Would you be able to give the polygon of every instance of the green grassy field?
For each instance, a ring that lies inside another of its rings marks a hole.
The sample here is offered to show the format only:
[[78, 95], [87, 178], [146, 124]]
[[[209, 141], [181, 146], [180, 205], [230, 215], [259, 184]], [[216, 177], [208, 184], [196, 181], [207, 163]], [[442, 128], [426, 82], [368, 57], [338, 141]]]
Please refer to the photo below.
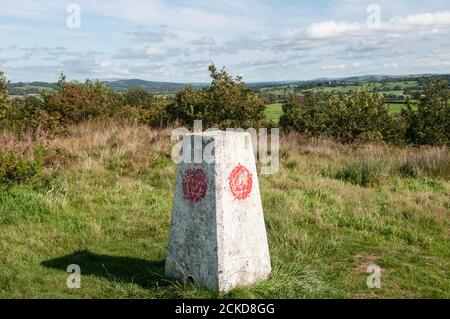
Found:
[[396, 113], [400, 113], [402, 109], [404, 109], [406, 108], [405, 104], [391, 103], [386, 103], [386, 105], [390, 110], [391, 112]]
[[346, 93], [355, 92], [364, 88], [370, 91], [378, 91], [384, 94], [390, 94], [399, 95], [403, 94], [403, 90], [407, 88], [416, 87], [419, 83], [416, 81], [406, 81], [404, 82], [388, 82], [384, 83], [378, 82], [373, 82], [362, 84], [349, 85], [333, 86], [319, 86], [309, 89], [305, 89], [300, 92], [297, 90], [295, 85], [289, 85], [269, 87], [261, 88], [260, 91], [264, 93], [268, 93], [286, 97], [292, 94], [297, 94], [309, 92], [331, 92]]
[[283, 114], [282, 105], [281, 103], [276, 103], [278, 104], [271, 104], [267, 105], [266, 114], [268, 118], [276, 123], [278, 123], [281, 116]]
[[415, 81], [409, 81], [405, 82], [397, 82], [375, 83], [369, 83], [362, 85], [352, 85], [332, 87], [320, 87], [312, 89], [306, 91], [329, 92], [334, 91], [342, 93], [347, 93], [354, 92], [361, 89], [366, 88], [370, 91], [382, 90], [383, 94], [394, 94], [398, 95], [403, 94], [403, 90], [408, 87], [413, 87], [419, 84]]
[[[397, 148], [379, 145], [342, 145], [323, 139], [305, 140], [295, 135], [282, 137], [280, 172], [275, 175], [259, 177], [274, 273], [268, 281], [250, 287], [237, 289], [225, 295], [202, 289], [192, 284], [185, 285], [164, 277], [164, 262], [168, 237], [176, 169], [170, 158], [169, 131], [153, 131], [145, 127], [125, 126], [112, 123], [102, 126], [82, 125], [72, 128], [69, 137], [52, 140], [49, 145], [63, 148], [75, 156], [71, 161], [47, 168], [46, 176], [29, 183], [1, 189], [0, 197], [0, 297], [95, 298], [334, 298], [427, 297], [450, 298], [450, 199], [449, 150], [436, 148], [430, 149]], [[71, 264], [81, 265], [81, 289], [70, 290], [66, 287], [67, 267]], [[370, 263], [382, 267], [381, 289], [367, 289], [367, 267]]]

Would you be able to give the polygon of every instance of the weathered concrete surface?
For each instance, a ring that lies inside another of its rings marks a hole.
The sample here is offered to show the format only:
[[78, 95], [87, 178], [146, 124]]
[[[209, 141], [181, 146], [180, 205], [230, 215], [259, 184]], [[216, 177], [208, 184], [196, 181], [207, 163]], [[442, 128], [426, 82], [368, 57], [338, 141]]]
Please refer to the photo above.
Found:
[[[255, 161], [250, 133], [228, 133], [217, 131], [203, 134], [202, 149], [214, 147], [214, 161], [210, 163], [204, 161], [200, 164], [180, 163], [178, 172], [169, 244], [166, 265], [166, 276], [179, 279], [183, 281], [194, 280], [201, 286], [220, 291], [226, 292], [236, 287], [249, 285], [267, 278], [271, 271], [270, 259]], [[184, 137], [190, 141], [193, 150], [193, 136], [202, 136], [198, 134], [189, 134]]]

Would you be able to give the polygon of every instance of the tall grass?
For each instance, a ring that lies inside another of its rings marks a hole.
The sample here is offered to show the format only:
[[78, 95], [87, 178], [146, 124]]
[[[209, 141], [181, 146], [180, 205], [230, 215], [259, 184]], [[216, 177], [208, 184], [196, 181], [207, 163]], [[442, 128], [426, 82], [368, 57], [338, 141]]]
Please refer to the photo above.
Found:
[[344, 159], [344, 164], [334, 175], [335, 178], [357, 185], [364, 187], [369, 187], [378, 185], [385, 176], [389, 174], [389, 160], [383, 158], [376, 154], [368, 152], [357, 152], [354, 156]]
[[450, 179], [450, 150], [446, 147], [435, 147], [431, 148], [426, 148], [419, 152], [412, 153], [410, 152], [406, 155], [398, 167], [398, 171], [402, 176], [411, 177], [417, 177], [422, 176], [436, 178]]
[[8, 132], [2, 132], [0, 135], [0, 186], [7, 186], [14, 184], [26, 183], [41, 173], [43, 167], [45, 163], [45, 158], [48, 152], [47, 145], [47, 132], [39, 129], [35, 131], [29, 131], [25, 134], [19, 136]]
[[374, 186], [379, 184], [385, 172], [385, 162], [377, 159], [372, 158], [365, 154], [363, 155], [359, 155], [354, 158], [350, 159], [335, 175], [336, 178], [357, 185], [361, 186], [366, 187]]
[[281, 136], [281, 157], [286, 168], [293, 169], [299, 166], [298, 159], [292, 159], [288, 156], [293, 152], [306, 156], [314, 156], [317, 160], [317, 167], [321, 162], [327, 164], [321, 170], [323, 175], [364, 187], [371, 187], [379, 184], [388, 177], [415, 178], [430, 178], [446, 180], [450, 180], [450, 151], [448, 147], [431, 146], [413, 147], [398, 147], [382, 143], [363, 143], [343, 144], [326, 137], [309, 137], [296, 133], [291, 133]]

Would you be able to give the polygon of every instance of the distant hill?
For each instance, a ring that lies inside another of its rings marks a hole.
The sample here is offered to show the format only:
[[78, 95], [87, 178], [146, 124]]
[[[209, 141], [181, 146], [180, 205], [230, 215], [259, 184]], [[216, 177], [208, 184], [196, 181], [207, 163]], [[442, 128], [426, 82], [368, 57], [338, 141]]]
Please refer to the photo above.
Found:
[[[322, 78], [304, 81], [280, 81], [252, 82], [247, 83], [248, 86], [257, 89], [269, 87], [273, 87], [291, 85], [307, 85], [311, 86], [325, 84], [328, 82], [336, 82], [345, 85], [362, 83], [383, 82], [417, 81], [434, 75], [428, 74], [421, 75], [388, 76], [382, 75], [370, 75], [341, 78]], [[166, 93], [175, 92], [187, 87], [200, 88], [207, 86], [207, 83], [181, 83], [169, 82], [149, 81], [138, 79], [124, 79], [122, 80], [114, 80], [102, 81], [111, 89], [118, 92], [123, 92], [131, 88], [140, 87], [154, 93]], [[11, 95], [17, 95], [36, 94], [43, 90], [53, 91], [56, 87], [56, 83], [38, 82], [19, 82], [17, 83], [8, 83], [8, 90]], [[450, 81], [450, 75], [439, 75], [445, 78]]]
[[113, 90], [118, 92], [122, 92], [127, 90], [131, 88], [140, 87], [152, 92], [172, 92], [180, 90], [189, 86], [196, 88], [200, 88], [209, 85], [205, 83], [190, 83], [192, 84], [184, 83], [165, 82], [149, 81], [137, 79], [127, 79], [125, 80], [105, 81], [104, 83]]
[[36, 94], [43, 90], [53, 91], [56, 87], [56, 83], [38, 82], [19, 82], [15, 83], [8, 83], [7, 86], [8, 91], [10, 95], [19, 95]]
[[[123, 92], [131, 88], [140, 87], [155, 93], [165, 93], [178, 91], [189, 86], [196, 88], [200, 88], [206, 86], [206, 83], [181, 83], [165, 82], [149, 81], [137, 79], [126, 79], [124, 80], [102, 81], [111, 89], [118, 92]], [[56, 83], [36, 82], [18, 82], [16, 83], [9, 83], [7, 87], [10, 95], [17, 95], [36, 94], [43, 90], [53, 91], [56, 87]]]

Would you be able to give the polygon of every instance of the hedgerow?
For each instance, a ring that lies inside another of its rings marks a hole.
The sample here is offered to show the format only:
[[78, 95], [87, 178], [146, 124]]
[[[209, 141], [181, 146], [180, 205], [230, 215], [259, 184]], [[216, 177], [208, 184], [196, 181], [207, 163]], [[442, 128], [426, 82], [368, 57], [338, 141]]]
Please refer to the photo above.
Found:
[[397, 141], [401, 139], [402, 131], [401, 120], [395, 115], [390, 113], [384, 104], [382, 97], [378, 94], [369, 92], [366, 89], [350, 94], [351, 95], [335, 93], [334, 92], [325, 94], [311, 93], [302, 98], [291, 96], [286, 104], [282, 105], [284, 113], [280, 119], [280, 126], [286, 131], [295, 131], [307, 134], [313, 136], [318, 136], [323, 135], [333, 137], [346, 142], [352, 142], [356, 140], [373, 141]]
[[[87, 80], [83, 83], [75, 81], [68, 82], [62, 74], [55, 92], [42, 91], [38, 96], [10, 101], [6, 87], [6, 79], [0, 71], [0, 130], [7, 130], [19, 133], [40, 127], [52, 133], [65, 132], [70, 125], [94, 119], [112, 118], [129, 120], [153, 127], [164, 127], [175, 124], [191, 127], [195, 120], [202, 120], [204, 128], [270, 127], [274, 124], [267, 119], [265, 114], [266, 106], [264, 101], [238, 77], [233, 79], [224, 69], [218, 70], [213, 64], [209, 68], [212, 81], [209, 86], [198, 90], [189, 87], [180, 91], [172, 98], [157, 97], [141, 88], [130, 89], [123, 94], [111, 91], [104, 83]], [[283, 106], [284, 113], [280, 119], [280, 128], [286, 132], [298, 132], [313, 136], [329, 136], [345, 142], [364, 141], [378, 141], [396, 143], [443, 145], [450, 145], [450, 97], [447, 81], [438, 78], [424, 81], [423, 92], [419, 92], [419, 100], [417, 108], [408, 107], [399, 114], [391, 113], [386, 106], [381, 95], [364, 89], [348, 94], [332, 92], [328, 93], [308, 93], [305, 97], [291, 96]]]

